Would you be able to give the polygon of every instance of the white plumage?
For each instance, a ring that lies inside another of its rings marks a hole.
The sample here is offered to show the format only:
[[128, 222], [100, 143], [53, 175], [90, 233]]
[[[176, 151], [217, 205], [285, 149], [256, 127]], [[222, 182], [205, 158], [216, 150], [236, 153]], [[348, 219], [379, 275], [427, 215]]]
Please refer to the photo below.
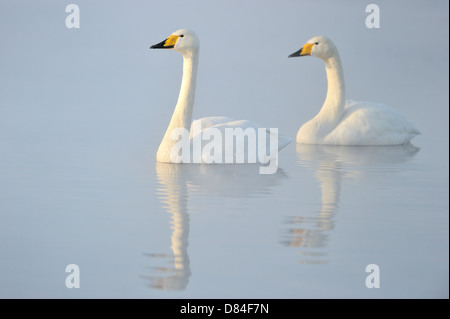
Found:
[[320, 58], [325, 62], [328, 84], [328, 89], [326, 99], [319, 113], [312, 119], [299, 128], [296, 139], [297, 143], [306, 144], [353, 145], [397, 145], [407, 143], [415, 136], [420, 133], [415, 126], [396, 110], [386, 105], [370, 102], [345, 101], [345, 86], [342, 66], [338, 52], [334, 44], [328, 39], [322, 36], [318, 36], [311, 39], [298, 51], [288, 57], [306, 56], [310, 55]]
[[[192, 122], [192, 113], [194, 105], [194, 101], [198, 61], [198, 55], [200, 46], [198, 37], [192, 30], [181, 29], [176, 31], [166, 39], [160, 43], [150, 46], [153, 48], [172, 49], [179, 52], [183, 55], [183, 73], [181, 86], [178, 100], [170, 122], [157, 152], [157, 161], [162, 162], [173, 162], [171, 155], [174, 146], [177, 142], [171, 138], [173, 131], [180, 128], [190, 131], [191, 145], [196, 133], [192, 131], [196, 124], [201, 124], [201, 131], [196, 134], [205, 133], [212, 128], [216, 129], [225, 137], [225, 128], [243, 128], [241, 129], [252, 128], [256, 130], [261, 126], [247, 120], [235, 120], [224, 116], [202, 118]], [[276, 152], [290, 143], [291, 139], [283, 136], [278, 136], [278, 146]], [[243, 149], [235, 148], [233, 156], [235, 158], [241, 156], [247, 158], [248, 145]], [[264, 131], [264, 138], [269, 141], [270, 132]], [[266, 149], [270, 154], [274, 154], [272, 145], [268, 146], [272, 149]], [[244, 153], [246, 154], [236, 154], [236, 152]], [[221, 153], [225, 153], [223, 149]]]

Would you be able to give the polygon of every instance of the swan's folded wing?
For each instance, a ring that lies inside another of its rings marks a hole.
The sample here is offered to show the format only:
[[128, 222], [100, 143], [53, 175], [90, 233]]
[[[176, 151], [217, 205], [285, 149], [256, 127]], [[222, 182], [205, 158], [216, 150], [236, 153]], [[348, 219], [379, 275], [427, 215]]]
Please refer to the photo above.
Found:
[[410, 141], [418, 132], [417, 128], [411, 123], [398, 111], [384, 104], [362, 101], [350, 101], [346, 103], [344, 113], [337, 127], [329, 134], [325, 138], [326, 144], [349, 145], [393, 145], [402, 144]]
[[198, 119], [193, 121], [191, 127], [191, 135], [192, 133], [192, 128], [196, 125], [200, 124], [201, 126], [201, 130], [202, 130], [219, 125], [235, 121], [235, 119], [223, 116], [215, 116], [213, 117], [206, 117]]
[[[216, 117], [207, 117], [203, 118], [193, 121], [191, 128], [190, 135], [191, 139], [193, 136], [193, 127], [201, 124], [201, 130], [197, 132], [200, 133], [211, 128], [218, 128], [223, 134], [226, 128], [233, 129], [240, 128], [244, 131], [249, 128], [253, 128], [257, 132], [259, 128], [263, 127], [251, 121], [247, 120], [235, 120], [235, 119], [223, 116], [218, 116]], [[278, 134], [278, 150], [280, 150], [289, 144], [292, 140], [291, 138]], [[269, 136], [274, 134], [266, 127], [267, 139], [268, 144], [269, 142]], [[275, 151], [271, 149], [272, 152]]]

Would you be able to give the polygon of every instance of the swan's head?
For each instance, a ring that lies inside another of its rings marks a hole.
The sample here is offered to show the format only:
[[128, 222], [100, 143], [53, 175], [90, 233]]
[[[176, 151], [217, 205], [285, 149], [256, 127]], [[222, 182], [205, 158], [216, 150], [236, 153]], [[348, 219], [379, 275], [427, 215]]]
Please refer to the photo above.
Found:
[[323, 36], [316, 36], [307, 41], [307, 43], [299, 50], [295, 52], [288, 56], [289, 57], [310, 56], [314, 56], [325, 60], [336, 55], [337, 49], [331, 40]]
[[195, 33], [193, 31], [185, 29], [181, 29], [172, 33], [171, 35], [161, 42], [151, 46], [150, 49], [172, 49], [181, 53], [184, 55], [198, 51], [200, 45], [199, 40]]

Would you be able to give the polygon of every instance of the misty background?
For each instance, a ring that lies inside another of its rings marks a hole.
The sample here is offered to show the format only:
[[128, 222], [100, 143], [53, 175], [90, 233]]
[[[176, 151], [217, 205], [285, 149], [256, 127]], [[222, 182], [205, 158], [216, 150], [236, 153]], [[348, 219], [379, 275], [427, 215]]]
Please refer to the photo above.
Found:
[[[0, 1], [0, 297], [25, 297], [138, 297], [142, 298], [237, 297], [301, 298], [314, 297], [448, 297], [448, 254], [449, 36], [448, 1], [127, 1]], [[176, 51], [148, 49], [181, 27], [193, 29], [201, 42], [194, 118], [219, 115], [251, 120], [265, 127], [277, 127], [279, 132], [295, 139], [280, 155], [281, 177], [256, 182], [253, 192], [229, 195], [235, 182], [211, 195], [206, 193], [203, 179], [193, 188], [195, 176], [205, 174], [220, 185], [228, 173], [183, 172], [175, 182], [164, 179], [172, 173], [155, 167], [155, 154], [177, 101], [182, 69], [182, 56]], [[422, 131], [411, 143], [421, 151], [413, 151], [404, 162], [385, 161], [386, 150], [363, 159], [382, 158], [381, 163], [360, 166], [362, 152], [341, 154], [341, 150], [298, 150], [295, 144], [296, 130], [318, 112], [324, 100], [327, 86], [323, 61], [310, 57], [287, 59], [288, 55], [298, 50], [307, 40], [316, 35], [328, 36], [337, 46], [342, 60], [348, 99], [385, 103], [399, 110]], [[334, 232], [325, 244], [313, 246], [329, 254], [326, 265], [299, 266], [297, 252], [287, 249], [280, 234], [311, 212], [324, 211], [320, 183], [322, 159], [326, 162], [325, 180], [342, 181], [339, 204], [332, 204]], [[171, 254], [172, 214], [163, 198], [170, 198], [170, 187], [181, 180], [189, 188], [180, 196], [188, 202], [189, 224], [189, 270], [183, 273], [184, 286], [172, 293], [150, 288], [144, 282], [148, 273], [157, 273], [159, 259], [147, 255]], [[385, 275], [382, 288], [369, 290], [364, 285], [364, 265], [378, 262]], [[80, 264], [82, 288], [69, 290], [64, 285], [66, 264]], [[66, 29], [66, 6], [72, 2], [80, 7], [80, 29]], [[380, 7], [380, 29], [367, 29], [365, 7], [372, 2]], [[349, 242], [362, 244], [349, 248]], [[245, 243], [246, 251], [238, 250]]]

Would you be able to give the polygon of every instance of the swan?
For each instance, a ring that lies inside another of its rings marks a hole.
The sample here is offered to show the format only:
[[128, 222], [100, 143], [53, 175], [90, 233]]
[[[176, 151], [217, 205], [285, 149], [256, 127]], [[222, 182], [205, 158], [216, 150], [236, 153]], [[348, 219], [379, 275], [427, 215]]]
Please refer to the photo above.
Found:
[[325, 63], [328, 85], [328, 89], [325, 101], [319, 113], [312, 119], [304, 124], [298, 131], [296, 138], [297, 143], [304, 144], [354, 145], [397, 145], [408, 143], [412, 138], [420, 133], [415, 126], [406, 119], [402, 114], [386, 105], [370, 102], [345, 101], [345, 86], [342, 66], [338, 50], [331, 40], [323, 36], [312, 37], [300, 50], [293, 53], [288, 57], [311, 56], [321, 58]]
[[[237, 120], [227, 117], [221, 116], [201, 118], [192, 122], [192, 114], [193, 112], [200, 44], [198, 37], [192, 30], [181, 29], [174, 32], [162, 42], [152, 45], [149, 49], [172, 49], [182, 54], [183, 58], [183, 71], [180, 92], [173, 114], [167, 129], [158, 149], [156, 158], [158, 162], [179, 163], [179, 161], [174, 161], [171, 151], [177, 142], [173, 137], [174, 130], [180, 129], [184, 129], [191, 133], [189, 135], [191, 150], [195, 139], [201, 134], [206, 132], [212, 128], [216, 129], [225, 135], [225, 129], [229, 128], [253, 129], [256, 134], [257, 138], [264, 137], [264, 141], [268, 141], [270, 137], [277, 138], [278, 144], [275, 150], [273, 145], [268, 145], [266, 149], [271, 154], [280, 150], [290, 143], [291, 139], [274, 133], [268, 129], [261, 131], [264, 136], [260, 136], [258, 129], [260, 127], [251, 121], [245, 120]], [[250, 147], [248, 144], [247, 147], [237, 148], [233, 149], [232, 158], [244, 158], [249, 159], [241, 152], [247, 152]], [[213, 149], [222, 156], [226, 156], [225, 151], [226, 145], [223, 150]], [[202, 153], [201, 163], [205, 163]], [[264, 158], [264, 163], [268, 161]]]

